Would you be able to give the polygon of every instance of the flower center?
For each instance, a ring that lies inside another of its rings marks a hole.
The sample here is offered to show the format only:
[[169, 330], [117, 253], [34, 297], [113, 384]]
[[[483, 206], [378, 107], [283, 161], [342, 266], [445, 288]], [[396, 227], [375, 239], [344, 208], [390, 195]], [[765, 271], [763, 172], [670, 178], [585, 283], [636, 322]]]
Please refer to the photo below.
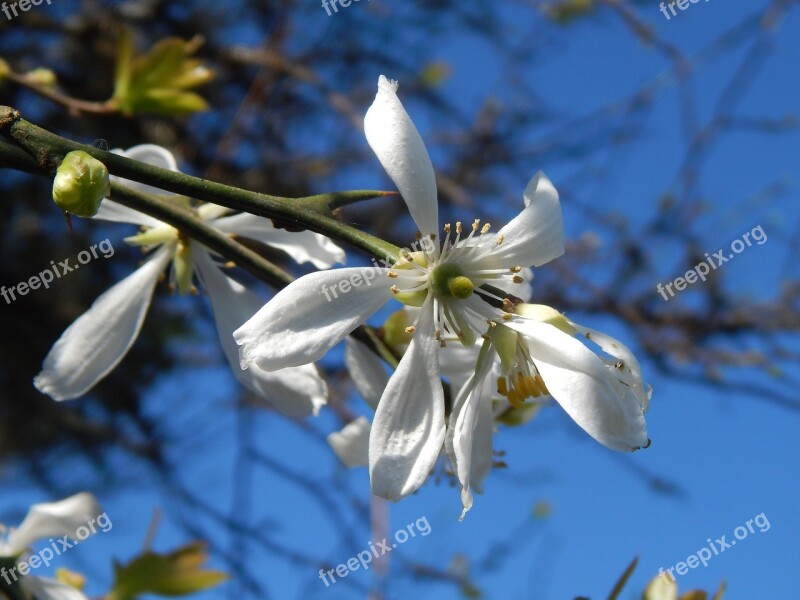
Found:
[[449, 298], [466, 299], [470, 297], [474, 289], [474, 284], [464, 273], [459, 265], [452, 263], [447, 263], [436, 266], [432, 271], [430, 280], [433, 291], [440, 298]]

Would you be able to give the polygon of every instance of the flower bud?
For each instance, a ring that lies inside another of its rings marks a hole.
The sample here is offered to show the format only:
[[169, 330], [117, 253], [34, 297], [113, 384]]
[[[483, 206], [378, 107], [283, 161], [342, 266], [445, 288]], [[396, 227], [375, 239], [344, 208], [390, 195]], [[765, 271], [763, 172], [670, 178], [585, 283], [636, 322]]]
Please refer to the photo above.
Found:
[[69, 213], [86, 218], [95, 216], [102, 201], [109, 193], [110, 187], [108, 171], [104, 164], [95, 159], [85, 152], [80, 150], [71, 152], [65, 156], [57, 171], [53, 185], [53, 199], [57, 206]]

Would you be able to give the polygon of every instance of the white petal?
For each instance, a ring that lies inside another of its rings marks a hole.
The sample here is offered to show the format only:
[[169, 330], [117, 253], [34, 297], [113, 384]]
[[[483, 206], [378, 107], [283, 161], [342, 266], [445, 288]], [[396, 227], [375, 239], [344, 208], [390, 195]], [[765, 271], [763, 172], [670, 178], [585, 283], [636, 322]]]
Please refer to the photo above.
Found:
[[243, 369], [253, 364], [270, 371], [315, 362], [392, 297], [384, 270], [372, 267], [339, 269], [308, 274], [295, 281], [281, 291], [233, 334], [240, 347], [240, 358]]
[[418, 228], [422, 234], [438, 233], [438, 216], [437, 189], [434, 171], [427, 151], [420, 135], [396, 94], [397, 84], [380, 75], [376, 99], [366, 114], [364, 124], [367, 141], [403, 197]]
[[522, 212], [498, 232], [498, 236], [503, 235], [503, 242], [489, 255], [503, 265], [518, 266], [540, 266], [564, 254], [564, 235], [561, 209], [557, 192], [552, 183], [543, 173], [539, 172], [529, 183], [524, 193], [525, 207]]
[[226, 357], [237, 380], [283, 414], [299, 418], [318, 413], [320, 408], [326, 403], [327, 387], [314, 366], [308, 365], [267, 372], [254, 365], [245, 371], [240, 368], [238, 347], [233, 337], [233, 332], [262, 307], [263, 303], [258, 296], [224, 274], [216, 265], [204, 247], [194, 243], [193, 254], [198, 272], [211, 301], [218, 335]]
[[369, 450], [371, 486], [373, 494], [396, 501], [416, 491], [424, 482], [435, 464], [441, 450], [445, 435], [443, 391], [439, 374], [437, 350], [438, 344], [433, 336], [433, 320], [432, 301], [430, 296], [421, 309], [412, 341], [391, 378], [381, 399], [373, 422]]
[[[492, 458], [493, 417], [491, 409], [491, 395], [485, 395], [485, 380], [492, 368], [495, 352], [485, 345], [477, 364], [476, 370], [457, 395], [449, 422], [446, 445], [450, 457], [461, 485], [461, 497], [463, 506], [462, 519], [473, 504], [471, 488], [483, 481], [491, 468]], [[473, 482], [473, 476], [478, 480]]]
[[97, 213], [93, 218], [99, 220], [124, 223], [148, 227], [150, 228], [164, 226], [164, 223], [150, 216], [132, 209], [124, 206], [107, 198], [103, 200]]
[[[134, 160], [172, 171], [178, 172], [177, 162], [172, 154], [164, 148], [154, 144], [142, 144], [131, 148], [127, 150], [119, 149], [113, 149], [112, 152], [128, 158]], [[116, 182], [135, 189], [140, 192], [152, 195], [169, 196], [176, 194], [158, 188], [122, 178], [112, 176], [111, 181]]]
[[93, 521], [104, 512], [94, 497], [86, 491], [57, 502], [35, 504], [31, 506], [27, 515], [19, 527], [8, 536], [8, 555], [15, 555], [22, 552], [36, 541], [41, 539], [68, 536], [76, 540], [76, 530], [82, 527], [90, 528], [89, 523]]
[[614, 450], [631, 451], [645, 446], [648, 442], [643, 409], [633, 393], [621, 393], [614, 377], [599, 358], [578, 340], [550, 325], [539, 322], [521, 319], [516, 319], [506, 323], [507, 326], [523, 334], [527, 342], [531, 357], [552, 396], [579, 426], [600, 443]]
[[369, 438], [371, 429], [369, 420], [361, 416], [345, 426], [340, 432], [331, 433], [327, 439], [333, 450], [345, 466], [352, 468], [368, 465]]
[[66, 400], [80, 396], [89, 390], [121, 361], [137, 338], [151, 301], [154, 289], [160, 275], [165, 270], [174, 250], [170, 247], [163, 247], [141, 267], [100, 296], [85, 313], [74, 322], [62, 335], [45, 358], [42, 371], [34, 378], [34, 385], [42, 392], [57, 400]]
[[87, 596], [78, 590], [68, 585], [53, 579], [38, 577], [29, 575], [21, 579], [21, 586], [38, 600], [88, 600]]
[[291, 232], [273, 227], [268, 219], [245, 213], [223, 218], [211, 222], [213, 226], [227, 233], [231, 233], [253, 239], [283, 251], [290, 255], [295, 261], [301, 264], [310, 262], [319, 269], [326, 269], [338, 263], [344, 263], [345, 257], [344, 250], [338, 246], [325, 236], [309, 231]]
[[572, 326], [582, 335], [598, 345], [606, 353], [624, 364], [621, 370], [617, 369], [616, 374], [623, 383], [631, 388], [639, 400], [645, 413], [647, 412], [652, 391], [649, 385], [643, 384], [640, 364], [633, 353], [623, 344], [618, 340], [604, 333], [585, 327], [573, 322], [569, 321]]
[[346, 337], [345, 362], [349, 372], [359, 393], [366, 402], [375, 410], [389, 380], [389, 377], [380, 358], [363, 343], [351, 337]]

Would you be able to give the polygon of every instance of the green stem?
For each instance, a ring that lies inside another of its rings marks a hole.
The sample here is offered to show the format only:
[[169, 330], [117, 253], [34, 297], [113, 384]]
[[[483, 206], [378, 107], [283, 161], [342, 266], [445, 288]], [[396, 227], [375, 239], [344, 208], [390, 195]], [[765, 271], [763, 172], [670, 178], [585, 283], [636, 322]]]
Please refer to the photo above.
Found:
[[235, 263], [255, 276], [279, 288], [284, 287], [293, 281], [292, 276], [261, 256], [203, 221], [190, 211], [177, 205], [164, 201], [117, 183], [112, 183], [111, 199], [125, 206], [153, 217], [170, 225]]
[[149, 165], [63, 138], [22, 119], [19, 112], [3, 105], [0, 109], [0, 130], [30, 155], [43, 170], [50, 174], [54, 173], [64, 156], [72, 150], [82, 150], [104, 163], [111, 174], [182, 195], [303, 227], [361, 249], [376, 257], [395, 263], [400, 257], [400, 249], [394, 245], [341, 222], [324, 212], [321, 207], [341, 206], [350, 201], [357, 201], [374, 192], [352, 192], [327, 197], [321, 196], [295, 200], [267, 195], [209, 181], [199, 178]]

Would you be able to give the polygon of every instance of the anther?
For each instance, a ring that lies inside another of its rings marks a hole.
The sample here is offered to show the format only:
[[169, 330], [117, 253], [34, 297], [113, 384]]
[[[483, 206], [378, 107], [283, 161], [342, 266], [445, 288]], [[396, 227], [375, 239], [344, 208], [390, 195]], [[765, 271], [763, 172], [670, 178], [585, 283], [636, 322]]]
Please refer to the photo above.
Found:
[[457, 234], [461, 234], [462, 232], [462, 224], [459, 220], [456, 224], [456, 232]]
[[496, 243], [498, 246], [502, 244], [504, 240], [505, 239], [503, 234], [499, 234]]
[[405, 328], [405, 332], [411, 334], [412, 334], [416, 331], [416, 327], [414, 326], [410, 326]]
[[522, 268], [519, 266], [515, 266], [510, 269], [510, 271], [513, 273], [517, 273], [521, 272]]
[[480, 219], [475, 219], [473, 223], [472, 228], [474, 232], [478, 230], [480, 225]]
[[448, 223], [444, 225], [444, 231], [449, 234], [451, 230], [451, 225], [452, 224]]
[[400, 293], [400, 290], [398, 286], [397, 285], [393, 285], [390, 289], [394, 294], [396, 294]]
[[388, 277], [392, 278], [396, 278], [398, 277], [398, 273], [394, 271], [389, 271], [388, 273]]
[[502, 319], [506, 321], [507, 321], [511, 320], [513, 315], [508, 313], [504, 313], [502, 316]]
[[521, 276], [517, 275], [514, 275], [512, 279], [513, 283], [518, 284], [520, 284], [524, 282], [524, 280]]
[[481, 230], [481, 234], [485, 234], [488, 233], [491, 227], [491, 225], [490, 223], [486, 223], [482, 228]]
[[233, 261], [229, 261], [224, 264], [224, 268], [231, 269], [235, 267], [236, 265], [237, 264]]

